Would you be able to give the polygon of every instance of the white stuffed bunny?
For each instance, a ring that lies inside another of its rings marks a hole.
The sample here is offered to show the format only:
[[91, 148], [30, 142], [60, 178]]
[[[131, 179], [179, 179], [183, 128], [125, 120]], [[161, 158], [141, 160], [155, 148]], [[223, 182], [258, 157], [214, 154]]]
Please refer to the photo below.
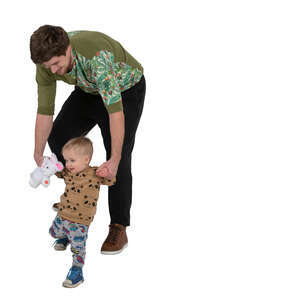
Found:
[[50, 157], [44, 157], [43, 163], [42, 163], [41, 167], [37, 167], [30, 175], [30, 180], [29, 184], [34, 188], [38, 187], [41, 184], [45, 187], [49, 186], [50, 182], [50, 176], [54, 175], [57, 171], [62, 171], [64, 167], [62, 163], [58, 161], [56, 156], [53, 152]]

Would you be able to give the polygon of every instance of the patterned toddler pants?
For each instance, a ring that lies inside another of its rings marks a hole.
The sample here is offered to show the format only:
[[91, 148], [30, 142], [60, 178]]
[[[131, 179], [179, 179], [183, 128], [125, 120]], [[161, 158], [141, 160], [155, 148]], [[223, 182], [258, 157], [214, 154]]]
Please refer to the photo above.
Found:
[[85, 258], [86, 250], [86, 242], [88, 235], [88, 226], [73, 222], [64, 219], [57, 215], [52, 224], [49, 230], [50, 235], [54, 238], [58, 239], [67, 237], [71, 245], [71, 250], [73, 254], [73, 266], [83, 267]]

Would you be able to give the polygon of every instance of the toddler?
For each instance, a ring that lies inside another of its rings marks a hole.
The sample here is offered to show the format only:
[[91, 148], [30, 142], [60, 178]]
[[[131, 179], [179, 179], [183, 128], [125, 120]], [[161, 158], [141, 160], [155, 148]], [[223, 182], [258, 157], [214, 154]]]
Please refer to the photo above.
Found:
[[57, 215], [52, 224], [49, 230], [50, 235], [57, 239], [54, 248], [57, 250], [65, 250], [69, 243], [73, 254], [73, 264], [63, 283], [63, 287], [75, 287], [83, 282], [82, 268], [84, 264], [86, 250], [85, 249], [89, 226], [95, 215], [100, 186], [102, 184], [111, 186], [115, 181], [96, 176], [97, 167], [90, 167], [89, 164], [91, 160], [93, 152], [92, 142], [87, 137], [79, 137], [70, 140], [64, 146], [62, 150], [62, 154], [65, 160], [65, 169], [61, 172], [57, 172], [56, 177], [64, 179], [66, 185], [64, 194], [60, 198], [60, 202], [57, 207]]

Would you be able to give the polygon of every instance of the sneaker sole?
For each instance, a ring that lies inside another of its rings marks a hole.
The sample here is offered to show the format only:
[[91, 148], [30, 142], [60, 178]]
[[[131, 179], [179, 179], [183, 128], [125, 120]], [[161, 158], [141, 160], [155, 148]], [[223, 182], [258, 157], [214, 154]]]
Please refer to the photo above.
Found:
[[101, 251], [101, 254], [108, 255], [113, 255], [121, 253], [124, 249], [128, 247], [128, 243], [124, 245], [122, 249], [115, 251]]
[[54, 246], [54, 249], [57, 251], [64, 251], [68, 248], [67, 247], [63, 248], [58, 248]]
[[55, 250], [58, 251], [65, 251], [69, 245], [71, 243], [68, 243], [65, 247], [63, 244], [59, 243], [60, 244], [55, 244], [54, 247]]
[[67, 280], [69, 281], [65, 280], [62, 285], [64, 286], [62, 287], [70, 288], [74, 288], [78, 286], [82, 283], [83, 283], [84, 280], [82, 280], [75, 284], [72, 284], [71, 281]]

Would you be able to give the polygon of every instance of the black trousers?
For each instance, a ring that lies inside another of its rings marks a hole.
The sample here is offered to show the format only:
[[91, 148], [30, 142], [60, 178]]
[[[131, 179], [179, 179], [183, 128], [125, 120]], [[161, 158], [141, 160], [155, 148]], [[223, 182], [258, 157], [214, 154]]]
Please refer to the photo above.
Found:
[[[75, 89], [63, 105], [61, 110], [53, 123], [53, 127], [48, 139], [49, 146], [52, 152], [56, 154], [59, 160], [64, 163], [65, 162], [61, 153], [62, 148], [66, 142], [72, 138], [85, 135], [97, 124], [100, 128], [106, 152], [106, 159], [110, 159], [111, 149], [111, 141], [109, 121], [109, 116], [100, 95], [93, 95], [82, 91], [79, 87], [75, 87]], [[123, 110], [125, 118], [125, 132], [121, 159], [116, 177], [116, 184], [110, 187], [108, 193], [111, 223], [117, 223], [126, 226], [130, 226], [130, 209], [132, 201], [132, 185], [131, 162], [131, 156], [134, 145], [136, 132], [143, 109], [146, 87], [144, 75], [139, 82], [131, 88], [121, 93], [122, 96]]]

